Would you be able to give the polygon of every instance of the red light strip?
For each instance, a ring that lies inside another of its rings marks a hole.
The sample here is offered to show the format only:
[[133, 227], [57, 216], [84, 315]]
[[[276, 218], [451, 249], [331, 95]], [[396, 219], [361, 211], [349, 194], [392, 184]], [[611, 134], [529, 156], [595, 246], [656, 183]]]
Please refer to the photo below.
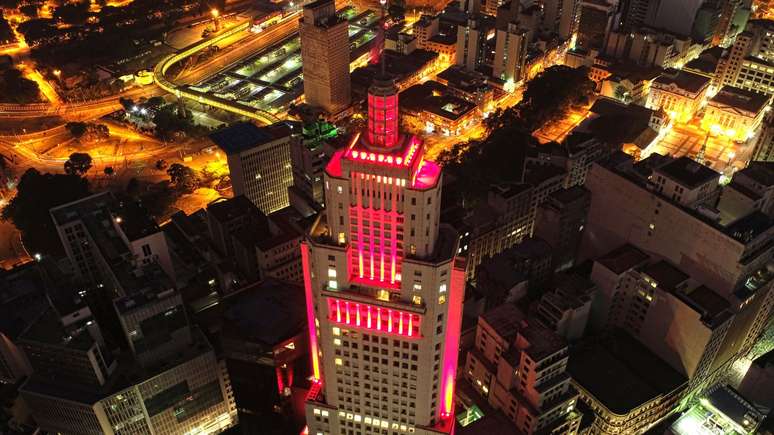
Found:
[[453, 401], [455, 386], [455, 376], [457, 368], [461, 328], [465, 275], [464, 269], [455, 268], [452, 269], [447, 302], [448, 313], [446, 325], [441, 383], [441, 405], [438, 410], [440, 419], [445, 420], [453, 417]]
[[302, 264], [307, 314], [307, 319], [309, 334], [310, 353], [312, 364], [313, 374], [315, 381], [321, 382], [321, 373], [319, 361], [317, 337], [315, 322], [314, 301], [312, 293], [311, 274], [309, 259], [309, 247], [305, 242], [301, 242]]
[[[352, 302], [333, 298], [328, 298], [329, 319], [333, 322], [363, 329], [385, 332], [397, 336], [416, 338], [420, 337], [419, 331], [421, 319], [420, 315], [399, 310], [395, 310], [368, 304]], [[361, 321], [365, 317], [365, 322]]]

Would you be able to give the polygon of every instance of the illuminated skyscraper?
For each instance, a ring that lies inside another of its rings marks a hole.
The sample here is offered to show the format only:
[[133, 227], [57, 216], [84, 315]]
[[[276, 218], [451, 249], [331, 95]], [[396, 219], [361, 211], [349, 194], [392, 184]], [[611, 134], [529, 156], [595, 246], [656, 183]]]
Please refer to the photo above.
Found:
[[459, 237], [452, 228], [439, 224], [441, 189], [441, 169], [435, 163], [425, 160], [423, 144], [419, 138], [398, 133], [398, 92], [391, 80], [379, 77], [369, 91], [369, 122], [367, 132], [353, 136], [349, 145], [336, 152], [325, 170], [324, 183], [326, 209], [301, 246], [305, 281], [314, 382], [307, 399], [306, 414], [309, 434], [415, 433], [420, 434], [450, 433], [453, 429], [453, 399], [464, 291], [464, 261], [456, 256]]

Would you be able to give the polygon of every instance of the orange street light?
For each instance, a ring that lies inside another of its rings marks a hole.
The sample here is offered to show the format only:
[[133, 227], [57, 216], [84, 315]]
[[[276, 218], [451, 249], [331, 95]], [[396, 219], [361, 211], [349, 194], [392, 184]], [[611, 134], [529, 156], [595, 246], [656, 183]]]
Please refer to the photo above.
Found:
[[218, 18], [220, 14], [219, 10], [215, 8], [214, 7], [211, 11], [211, 13], [214, 18]]

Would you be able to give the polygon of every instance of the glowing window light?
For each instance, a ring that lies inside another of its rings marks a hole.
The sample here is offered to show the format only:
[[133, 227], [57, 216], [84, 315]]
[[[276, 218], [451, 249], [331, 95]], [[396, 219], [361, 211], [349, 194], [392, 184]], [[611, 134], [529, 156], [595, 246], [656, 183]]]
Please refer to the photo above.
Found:
[[400, 310], [396, 310], [368, 304], [351, 302], [334, 298], [328, 298], [328, 319], [334, 322], [364, 329], [385, 332], [393, 335], [416, 338], [420, 337], [420, 331], [421, 315]]

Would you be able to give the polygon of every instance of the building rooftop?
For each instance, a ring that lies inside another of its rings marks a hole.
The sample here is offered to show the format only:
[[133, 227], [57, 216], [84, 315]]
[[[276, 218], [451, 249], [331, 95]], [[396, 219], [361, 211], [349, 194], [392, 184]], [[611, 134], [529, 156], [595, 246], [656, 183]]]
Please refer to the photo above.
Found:
[[680, 89], [687, 91], [694, 94], [697, 94], [708, 87], [711, 81], [709, 77], [704, 76], [685, 71], [673, 69], [670, 68], [664, 71], [659, 77], [654, 80], [654, 84], [669, 86], [673, 85]]
[[59, 314], [51, 307], [38, 317], [22, 334], [21, 340], [25, 341], [41, 343], [54, 347], [59, 347], [63, 349], [72, 349], [80, 351], [87, 351], [97, 343], [86, 329], [78, 329], [71, 331], [66, 330], [60, 320]]
[[211, 202], [207, 207], [207, 214], [222, 223], [225, 223], [238, 218], [251, 218], [249, 219], [261, 218], [266, 219], [265, 215], [244, 195], [240, 195], [229, 199], [221, 199]]
[[623, 416], [656, 398], [685, 387], [687, 379], [631, 336], [622, 331], [614, 331], [609, 336], [588, 339], [580, 345], [571, 349], [568, 365], [568, 369], [574, 381], [586, 390], [612, 412]]
[[[292, 131], [290, 127], [287, 123], [281, 122], [263, 127], [259, 127], [252, 123], [248, 122], [241, 122], [214, 132], [209, 135], [210, 139], [228, 155], [238, 154], [258, 146], [275, 141], [282, 138], [290, 136]], [[331, 0], [318, 0], [318, 2], [327, 2]]]
[[570, 204], [582, 199], [590, 198], [590, 191], [584, 187], [580, 185], [576, 185], [569, 188], [557, 190], [549, 195], [550, 200], [563, 204]]
[[675, 290], [689, 279], [689, 276], [665, 260], [661, 260], [642, 268], [642, 272], [651, 278], [663, 289], [671, 291]]
[[522, 349], [533, 361], [538, 362], [566, 348], [567, 344], [565, 340], [551, 329], [545, 327], [537, 323], [533, 322], [518, 332], [529, 342], [528, 348]]
[[40, 315], [50, 307], [45, 295], [45, 284], [37, 262], [31, 262], [7, 271], [0, 271], [0, 334], [4, 335], [14, 341]]
[[711, 181], [719, 179], [720, 174], [707, 166], [697, 162], [689, 157], [683, 156], [659, 167], [655, 171], [690, 189], [693, 189]]
[[747, 243], [753, 240], [762, 234], [766, 233], [774, 224], [774, 219], [761, 212], [756, 210], [744, 217], [732, 222], [723, 229], [726, 234], [743, 243]]
[[760, 422], [765, 416], [764, 412], [756, 407], [741, 396], [736, 390], [731, 387], [726, 385], [714, 389], [707, 397], [707, 401], [711, 404], [713, 408], [721, 413], [727, 418], [735, 423], [740, 427], [746, 427], [745, 421], [755, 423]]
[[306, 329], [306, 315], [304, 291], [301, 286], [270, 278], [264, 281], [253, 284], [231, 297], [224, 299], [221, 303], [214, 305], [198, 314], [208, 329], [221, 329], [224, 336], [260, 345], [269, 349]]
[[713, 290], [703, 285], [694, 289], [683, 293], [685, 299], [701, 312], [703, 318], [711, 322], [713, 322], [718, 319], [730, 308], [730, 304], [725, 298], [721, 296]]
[[774, 186], [774, 162], [768, 161], [753, 161], [745, 168], [736, 172], [734, 176], [741, 176], [752, 180], [764, 187], [769, 187]]
[[435, 81], [430, 80], [426, 82], [414, 85], [400, 93], [399, 100], [401, 104], [401, 108], [411, 111], [426, 111], [447, 119], [454, 121], [462, 117], [476, 109], [476, 105], [465, 100], [449, 94], [445, 85]]
[[498, 336], [509, 342], [514, 338], [519, 330], [527, 326], [526, 317], [515, 305], [509, 303], [505, 303], [501, 305], [485, 312], [479, 317], [479, 321], [483, 321], [493, 329]]
[[628, 270], [636, 267], [648, 261], [649, 256], [631, 244], [627, 244], [615, 249], [595, 261], [599, 263], [616, 274], [620, 274]]
[[712, 106], [730, 107], [745, 112], [756, 114], [763, 110], [770, 100], [770, 96], [730, 86], [723, 86], [717, 94], [709, 100], [708, 104]]

